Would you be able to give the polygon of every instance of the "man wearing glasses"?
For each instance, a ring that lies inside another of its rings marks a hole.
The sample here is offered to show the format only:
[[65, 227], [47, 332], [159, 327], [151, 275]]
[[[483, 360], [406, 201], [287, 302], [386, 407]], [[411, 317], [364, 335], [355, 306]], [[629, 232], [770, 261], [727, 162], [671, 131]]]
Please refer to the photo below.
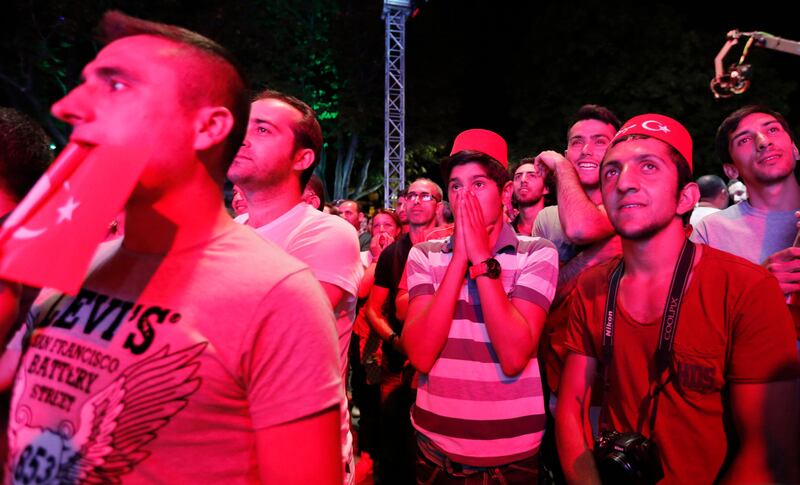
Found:
[[413, 483], [414, 448], [408, 444], [413, 443], [413, 431], [409, 419], [409, 409], [414, 400], [411, 384], [413, 369], [406, 364], [407, 358], [398, 338], [404, 323], [396, 317], [395, 299], [409, 252], [414, 244], [424, 241], [431, 229], [435, 228], [437, 210], [442, 198], [442, 189], [430, 179], [418, 179], [409, 186], [404, 198], [410, 229], [381, 253], [375, 271], [375, 281], [366, 306], [367, 320], [383, 341], [382, 347], [383, 355], [381, 374], [381, 421], [382, 453], [377, 457], [380, 464], [378, 470], [382, 484], [396, 483], [401, 484]]

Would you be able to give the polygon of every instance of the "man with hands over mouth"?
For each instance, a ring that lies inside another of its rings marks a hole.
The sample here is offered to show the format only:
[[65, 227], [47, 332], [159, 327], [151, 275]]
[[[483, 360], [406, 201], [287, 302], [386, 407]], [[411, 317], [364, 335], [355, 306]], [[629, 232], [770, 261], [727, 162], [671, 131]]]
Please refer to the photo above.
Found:
[[510, 183], [507, 167], [506, 143], [499, 135], [487, 130], [475, 129], [462, 132], [456, 139], [450, 156], [442, 162], [442, 172], [455, 217], [455, 229], [452, 237], [420, 243], [411, 250], [406, 267], [410, 299], [408, 315], [401, 339], [411, 362], [421, 374], [412, 421], [418, 432], [417, 482], [422, 483], [465, 483], [470, 479], [504, 480], [508, 483], [535, 483], [538, 476], [538, 449], [545, 428], [544, 406], [536, 354], [538, 340], [555, 291], [558, 269], [557, 253], [553, 245], [543, 239], [516, 235], [510, 225], [504, 223], [502, 213], [502, 192]]

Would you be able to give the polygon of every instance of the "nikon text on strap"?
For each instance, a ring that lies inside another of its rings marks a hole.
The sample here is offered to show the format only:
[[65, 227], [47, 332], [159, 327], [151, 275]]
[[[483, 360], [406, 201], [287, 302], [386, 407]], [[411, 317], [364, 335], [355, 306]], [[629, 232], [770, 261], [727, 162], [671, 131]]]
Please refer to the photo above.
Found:
[[[674, 339], [676, 334], [679, 316], [684, 292], [688, 282], [696, 249], [694, 244], [687, 239], [684, 244], [674, 270], [670, 287], [663, 313], [656, 356], [658, 375], [668, 368], [671, 362]], [[608, 367], [610, 366], [613, 353], [613, 344], [618, 293], [620, 281], [624, 271], [624, 264], [622, 260], [610, 276], [602, 333], [602, 345], [605, 387], [608, 388]], [[654, 412], [651, 418], [651, 430], [654, 426], [657, 402], [654, 402]], [[651, 397], [656, 398], [666, 381], [655, 390]]]
[[[663, 314], [657, 351], [658, 364], [661, 369], [668, 365], [671, 359], [672, 349], [677, 329], [678, 320], [684, 291], [687, 284], [695, 252], [695, 245], [686, 239], [676, 265]], [[619, 284], [624, 270], [624, 263], [621, 261], [610, 277], [607, 299], [605, 308], [602, 338], [603, 359], [605, 363], [609, 365], [613, 351], [613, 341]]]

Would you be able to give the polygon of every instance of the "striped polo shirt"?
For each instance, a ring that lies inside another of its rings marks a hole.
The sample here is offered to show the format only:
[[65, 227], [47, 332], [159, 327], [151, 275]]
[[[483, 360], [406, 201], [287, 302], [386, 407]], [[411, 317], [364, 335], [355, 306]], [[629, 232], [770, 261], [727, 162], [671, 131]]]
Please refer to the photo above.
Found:
[[[537, 359], [533, 358], [519, 375], [511, 377], [504, 374], [489, 337], [480, 304], [477, 286], [474, 280], [467, 278], [460, 292], [446, 344], [429, 373], [421, 375], [415, 404], [411, 416], [414, 427], [453, 461], [474, 466], [496, 466], [527, 458], [538, 450], [545, 428], [545, 407]], [[554, 246], [546, 239], [516, 235], [507, 223], [503, 227], [493, 252], [502, 269], [501, 279], [508, 298], [521, 298], [548, 310], [555, 292], [558, 274], [558, 256]], [[452, 257], [451, 239], [442, 239], [420, 243], [410, 251], [406, 268], [410, 297], [432, 295], [437, 291]]]

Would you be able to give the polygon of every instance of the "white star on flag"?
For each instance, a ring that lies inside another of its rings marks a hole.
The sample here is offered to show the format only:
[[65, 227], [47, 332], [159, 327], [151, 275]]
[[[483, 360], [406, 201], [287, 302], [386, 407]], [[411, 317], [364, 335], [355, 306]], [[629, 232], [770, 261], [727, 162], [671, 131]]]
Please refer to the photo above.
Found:
[[74, 210], [80, 205], [71, 195], [68, 201], [62, 206], [57, 209], [59, 216], [57, 222], [57, 224], [65, 220], [71, 221]]

